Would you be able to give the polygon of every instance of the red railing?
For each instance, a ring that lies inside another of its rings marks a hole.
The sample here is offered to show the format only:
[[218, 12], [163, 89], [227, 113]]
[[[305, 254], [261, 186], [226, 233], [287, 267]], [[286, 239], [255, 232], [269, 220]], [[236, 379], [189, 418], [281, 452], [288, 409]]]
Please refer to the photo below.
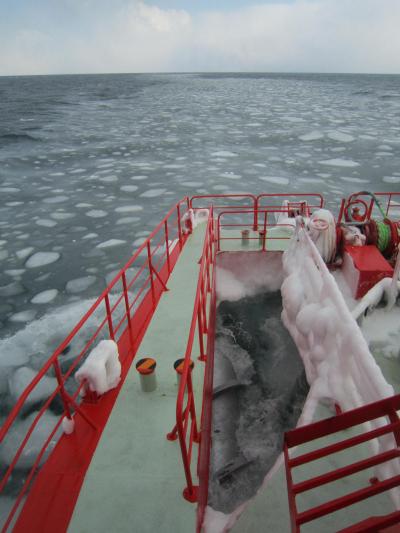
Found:
[[[324, 199], [322, 195], [318, 193], [296, 193], [292, 194], [282, 193], [272, 193], [270, 194], [261, 194], [257, 196], [257, 210], [265, 209], [276, 208], [281, 206], [283, 200], [286, 200], [290, 203], [296, 204], [300, 205], [305, 203], [310, 211], [317, 209], [323, 208], [324, 204]], [[272, 201], [273, 203], [263, 203], [263, 199], [268, 199], [269, 202]], [[276, 205], [276, 201], [280, 201], [280, 205]]]
[[[70, 420], [74, 414], [98, 433], [102, 430], [85, 411], [85, 402], [79, 403], [79, 396], [85, 384], [76, 384], [72, 375], [97, 341], [107, 337], [118, 342], [120, 358], [125, 375], [154, 310], [162, 293], [166, 288], [166, 282], [178, 257], [186, 238], [181, 229], [181, 216], [189, 208], [189, 201], [186, 197], [172, 208], [72, 330], [45, 363], [35, 377], [27, 386], [12, 409], [0, 430], [0, 441], [3, 447], [10, 449], [11, 458], [9, 464], [0, 481], [0, 492], [3, 493], [13, 473], [26, 459], [26, 455], [34, 455], [29, 471], [17, 496], [2, 531], [6, 531], [15, 518], [32, 482], [50, 449], [50, 444], [61, 436], [61, 427], [63, 416]], [[20, 441], [16, 444], [16, 427], [30, 406], [38, 403], [35, 397], [43, 383], [49, 382], [49, 376], [54, 377], [55, 385], [54, 390], [44, 398], [41, 392], [42, 403], [28, 428], [20, 435]], [[54, 425], [41, 440], [37, 446], [37, 433], [47, 428], [46, 416], [51, 413], [50, 407], [58, 396], [61, 400], [62, 412], [59, 416], [50, 417]], [[76, 354], [66, 368], [63, 359], [63, 353], [68, 349]], [[26, 450], [33, 436], [35, 438], [34, 453], [31, 446]]]
[[[263, 220], [262, 223], [258, 222], [259, 235], [253, 237], [249, 235], [245, 237], [245, 242], [253, 241], [255, 240], [259, 242], [261, 250], [266, 251], [268, 240], [289, 240], [292, 235], [284, 236], [279, 236], [275, 237], [267, 233], [270, 228], [285, 227], [294, 230], [294, 224], [274, 222], [270, 222], [269, 215], [282, 214], [288, 214], [288, 209], [282, 208], [271, 209], [267, 210], [259, 210], [257, 216], [260, 221], [260, 214]], [[241, 215], [249, 214], [253, 216], [253, 211], [243, 210], [239, 210], [235, 211], [232, 210], [220, 212], [217, 218], [217, 250], [221, 251], [221, 241], [235, 241], [242, 240], [243, 236], [223, 236], [223, 228], [236, 229], [244, 229], [251, 228], [254, 224], [238, 222], [226, 224], [221, 221], [224, 216]]]
[[[251, 209], [254, 214], [254, 220], [253, 225], [255, 229], [257, 225], [257, 198], [254, 194], [224, 194], [202, 195], [193, 196], [190, 200], [190, 208], [197, 209], [207, 208], [208, 205], [196, 205], [198, 200], [206, 199], [210, 205], [211, 202], [215, 214], [222, 210], [228, 211], [232, 210], [236, 211], [240, 209]], [[236, 202], [234, 205], [225, 203], [225, 201], [230, 202]]]
[[[343, 217], [350, 213], [353, 207], [357, 207], [362, 210], [361, 215], [364, 219], [364, 221], [369, 221], [376, 210], [377, 207], [375, 198], [365, 191], [360, 191], [362, 192], [354, 193], [346, 199], [342, 199], [337, 223], [342, 223]], [[396, 208], [397, 212], [394, 217], [396, 220], [400, 219], [400, 192], [375, 192], [377, 193], [372, 193], [380, 203], [385, 216], [389, 218]], [[378, 216], [383, 215], [379, 212], [377, 212]]]
[[213, 266], [214, 272], [212, 277], [213, 281], [211, 296], [209, 326], [207, 338], [206, 361], [203, 390], [200, 437], [198, 460], [198, 476], [199, 480], [197, 513], [196, 522], [196, 532], [200, 533], [205, 515], [205, 511], [208, 501], [208, 494], [211, 444], [212, 426], [212, 411], [213, 389], [214, 357], [216, 317], [216, 279], [215, 272], [216, 264], [215, 261]]
[[[297, 509], [296, 496], [311, 490], [345, 478], [354, 474], [400, 457], [400, 421], [397, 412], [400, 408], [400, 394], [338, 415], [330, 418], [291, 430], [285, 434], [284, 449], [289, 505], [291, 517], [292, 533], [300, 533], [300, 526], [381, 493], [400, 486], [400, 475], [394, 475], [389, 478], [379, 480], [375, 477], [370, 485], [301, 512]], [[293, 469], [350, 448], [363, 443], [367, 443], [384, 435], [393, 437], [392, 448], [370, 457], [297, 483], [293, 481]], [[290, 457], [289, 449], [336, 433], [385, 416], [389, 420], [385, 425], [352, 437], [348, 437], [334, 443], [294, 457]], [[343, 533], [370, 532], [375, 532], [400, 522], [400, 510], [388, 515], [370, 518], [341, 530]]]
[[214, 233], [213, 209], [211, 206], [207, 224], [205, 237], [200, 264], [196, 294], [187, 345], [184, 358], [185, 359], [178, 392], [176, 408], [176, 423], [172, 430], [166, 437], [170, 440], [175, 440], [178, 436], [180, 445], [186, 482], [186, 486], [183, 492], [184, 498], [191, 502], [197, 501], [198, 495], [198, 486], [194, 484], [192, 472], [193, 444], [199, 442], [200, 436], [197, 423], [195, 403], [190, 364], [196, 332], [197, 330], [200, 354], [199, 359], [205, 362], [206, 356], [204, 341], [205, 334], [209, 340], [210, 317], [210, 300], [211, 290], [214, 285], [214, 265], [216, 251]]

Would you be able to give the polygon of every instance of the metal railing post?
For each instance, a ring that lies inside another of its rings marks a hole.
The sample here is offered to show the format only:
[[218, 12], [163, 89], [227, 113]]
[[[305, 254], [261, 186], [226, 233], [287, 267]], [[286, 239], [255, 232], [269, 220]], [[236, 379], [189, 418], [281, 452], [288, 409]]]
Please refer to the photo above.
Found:
[[122, 281], [124, 297], [126, 311], [129, 333], [131, 348], [133, 349], [134, 345], [133, 334], [131, 319], [130, 312], [129, 301], [127, 287], [126, 279], [126, 275], [125, 271], [123, 271], [122, 276]]
[[107, 316], [107, 320], [109, 329], [110, 337], [113, 340], [115, 340], [113, 327], [111, 310], [110, 305], [109, 299], [109, 295], [110, 294], [106, 293], [105, 298], [105, 303]]
[[168, 226], [167, 221], [166, 219], [164, 223], [165, 237], [166, 256], [167, 260], [168, 272], [171, 273], [170, 258], [169, 245], [169, 241]]

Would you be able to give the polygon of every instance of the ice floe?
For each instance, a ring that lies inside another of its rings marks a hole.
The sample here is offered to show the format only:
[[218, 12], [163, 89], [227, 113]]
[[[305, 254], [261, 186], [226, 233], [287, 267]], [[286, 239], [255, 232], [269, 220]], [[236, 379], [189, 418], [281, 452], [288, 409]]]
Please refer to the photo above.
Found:
[[25, 310], [27, 311], [22, 311], [14, 314], [8, 319], [12, 322], [22, 323], [26, 323], [32, 321], [35, 317], [37, 313], [37, 310]]
[[354, 141], [355, 139], [354, 137], [348, 134], [338, 131], [334, 131], [327, 134], [328, 138], [339, 142], [344, 142], [346, 143]]
[[49, 303], [55, 299], [58, 293], [58, 289], [48, 289], [46, 290], [41, 292], [37, 294], [31, 299], [31, 303], [38, 304], [45, 304]]
[[34, 248], [35, 247], [27, 247], [20, 250], [16, 251], [16, 255], [18, 258], [19, 259], [24, 259], [30, 255], [33, 252]]
[[258, 178], [263, 181], [265, 181], [271, 183], [282, 185], [287, 185], [289, 184], [289, 180], [288, 178], [280, 177], [273, 177], [263, 176]]
[[134, 185], [125, 185], [120, 187], [120, 190], [124, 192], [134, 192], [138, 190], [138, 186]]
[[121, 245], [126, 244], [126, 241], [125, 240], [117, 239], [110, 239], [99, 244], [95, 247], [101, 249], [108, 248]]
[[56, 252], [37, 252], [31, 256], [25, 263], [25, 267], [30, 268], [36, 268], [50, 264], [56, 262], [60, 257], [60, 253]]
[[108, 213], [106, 211], [102, 210], [91, 210], [87, 212], [86, 211], [86, 216], [93, 218], [101, 218], [106, 217]]
[[158, 197], [162, 195], [166, 192], [166, 189], [162, 188], [158, 189], [151, 189], [146, 191], [139, 195], [142, 197], [147, 198], [151, 198]]
[[312, 131], [312, 132], [299, 136], [298, 138], [303, 141], [310, 141], [319, 140], [324, 138], [324, 134], [322, 132], [316, 131]]
[[126, 206], [122, 206], [115, 208], [115, 212], [120, 213], [124, 213], [142, 211], [143, 209], [143, 207], [139, 205], [130, 205]]
[[60, 196], [56, 196], [45, 198], [43, 200], [44, 203], [52, 204], [56, 203], [60, 203], [64, 202], [68, 200], [68, 198], [67, 196], [59, 195]]
[[66, 292], [74, 294], [79, 293], [84, 291], [88, 288], [95, 283], [97, 278], [91, 275], [90, 276], [86, 276], [68, 281], [66, 285]]
[[359, 163], [349, 159], [345, 159], [338, 158], [334, 159], [331, 159], [327, 160], [319, 161], [320, 164], [339, 167], [346, 167], [350, 168], [359, 166]]
[[36, 219], [36, 224], [43, 227], [49, 227], [49, 228], [53, 227], [57, 225], [57, 222], [53, 220], [47, 219], [38, 219], [37, 221]]

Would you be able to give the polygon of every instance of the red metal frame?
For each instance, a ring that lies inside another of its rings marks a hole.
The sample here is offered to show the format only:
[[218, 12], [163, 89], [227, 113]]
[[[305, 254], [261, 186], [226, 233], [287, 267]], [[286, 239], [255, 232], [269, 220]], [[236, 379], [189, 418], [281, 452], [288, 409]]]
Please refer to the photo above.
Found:
[[[364, 202], [368, 201], [366, 214], [365, 221], [369, 221], [371, 219], [373, 211], [375, 206], [375, 202], [374, 198], [373, 198], [361, 191], [361, 192], [351, 194], [347, 199], [342, 199], [339, 213], [337, 223], [340, 224], [343, 220], [344, 215], [351, 203], [359, 199]], [[400, 203], [400, 192], [375, 192], [374, 195], [380, 200], [384, 200], [385, 202], [383, 207], [385, 212], [386, 217], [389, 217], [392, 208], [398, 208]], [[397, 198], [399, 203], [393, 204], [394, 198]]]
[[[375, 479], [373, 484], [299, 513], [296, 504], [296, 496], [300, 494], [393, 459], [400, 457], [400, 421], [397, 412], [400, 408], [400, 394], [361, 407], [318, 422], [297, 428], [286, 433], [284, 441], [284, 450], [289, 506], [291, 517], [292, 533], [300, 533], [300, 526], [321, 517], [354, 504], [372, 496], [389, 490], [400, 485], [400, 474], [380, 481]], [[396, 445], [391, 449], [368, 458], [298, 483], [293, 482], [292, 472], [294, 468], [311, 462], [360, 444], [392, 433]], [[291, 458], [289, 453], [289, 449], [306, 443], [382, 417], [386, 417], [390, 420], [386, 425], [334, 443], [307, 453]], [[368, 518], [343, 530], [347, 533], [354, 533], [363, 531], [378, 531], [383, 528], [400, 522], [400, 510], [387, 516]]]
[[201, 419], [201, 437], [199, 445], [198, 464], [197, 468], [199, 481], [198, 500], [196, 523], [196, 532], [200, 533], [205, 515], [205, 511], [208, 501], [208, 492], [209, 476], [211, 441], [212, 415], [213, 382], [214, 362], [215, 331], [216, 311], [216, 278], [215, 274], [216, 262], [213, 263], [213, 283], [211, 295], [210, 308], [209, 328], [207, 338], [207, 359], [204, 380]]
[[[48, 435], [32, 466], [3, 527], [4, 533], [16, 519], [13, 531], [65, 531], [67, 527], [83, 478], [103, 429], [138, 347], [163, 291], [167, 290], [166, 283], [187, 238], [183, 233], [180, 225], [181, 209], [189, 209], [189, 198], [184, 198], [172, 208], [100, 296], [47, 361], [37, 375], [26, 388], [9, 414], [0, 430], [0, 442], [4, 442], [21, 414], [31, 395], [49, 373], [53, 370], [58, 385], [44, 402], [15, 452], [14, 458], [0, 481], [0, 493], [4, 490], [33, 432], [57, 395], [62, 399], [63, 412]], [[79, 396], [85, 384], [75, 385], [71, 375], [87, 355], [94, 344], [103, 338], [113, 338], [118, 344], [122, 370], [122, 380], [117, 388], [102, 396], [95, 405], [85, 401], [79, 402]], [[60, 358], [66, 348], [79, 339], [83, 339], [84, 346], [72, 361], [67, 370], [61, 371]], [[72, 435], [59, 434], [63, 416], [71, 419], [74, 411], [75, 429]], [[40, 466], [48, 451], [50, 442], [59, 437], [58, 442], [44, 465]], [[49, 490], [55, 482], [57, 486], [57, 491]], [[74, 387], [73, 393], [66, 393], [66, 382], [70, 391]], [[129, 270], [139, 263], [138, 271]]]
[[306, 202], [308, 207], [310, 210], [323, 208], [324, 204], [324, 199], [322, 195], [318, 193], [314, 193], [294, 193], [293, 194], [281, 193], [261, 194], [257, 196], [257, 210], [263, 209], [267, 209], [279, 207], [274, 204], [263, 205], [262, 200], [267, 198], [273, 200], [283, 200], [287, 199], [291, 203], [298, 203], [300, 204]]
[[198, 486], [194, 484], [192, 474], [193, 444], [200, 442], [200, 434], [198, 429], [193, 388], [190, 368], [190, 364], [196, 330], [198, 334], [200, 353], [199, 359], [206, 362], [206, 354], [204, 344], [204, 335], [207, 335], [208, 343], [211, 322], [210, 303], [209, 295], [214, 284], [214, 266], [216, 250], [214, 232], [213, 208], [211, 206], [207, 225], [206, 232], [200, 264], [197, 287], [187, 345], [184, 358], [184, 364], [178, 392], [176, 408], [176, 422], [172, 430], [167, 436], [167, 440], [175, 440], [178, 436], [181, 449], [182, 458], [186, 481], [186, 486], [183, 492], [184, 498], [193, 503], [198, 500]]
[[[293, 226], [289, 224], [273, 223], [268, 223], [268, 215], [275, 213], [288, 213], [287, 209], [278, 208], [272, 209], [266, 210], [259, 210], [257, 213], [257, 218], [259, 219], [260, 214], [263, 215], [263, 224], [257, 223], [258, 228], [260, 225], [262, 228], [260, 235], [262, 235], [262, 242], [261, 247], [262, 251], [266, 251], [267, 240], [289, 240], [291, 236], [285, 237], [273, 237], [267, 236], [268, 228], [277, 227], [288, 227], [293, 228]], [[220, 245], [221, 241], [237, 240], [241, 240], [240, 236], [232, 237], [221, 237], [221, 228], [247, 228], [252, 226], [252, 224], [235, 223], [227, 224], [222, 224], [221, 220], [223, 216], [230, 215], [234, 215], [253, 214], [253, 211], [241, 209], [242, 210], [235, 210], [223, 211], [218, 214], [217, 221], [217, 250], [220, 251], [221, 247]], [[259, 237], [248, 237], [248, 240], [259, 240]]]

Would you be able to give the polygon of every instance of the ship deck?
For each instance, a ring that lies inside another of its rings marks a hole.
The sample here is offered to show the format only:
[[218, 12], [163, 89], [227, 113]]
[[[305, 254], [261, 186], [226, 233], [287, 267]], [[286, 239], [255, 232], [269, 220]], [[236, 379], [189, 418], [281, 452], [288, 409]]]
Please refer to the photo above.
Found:
[[[168, 290], [163, 295], [135, 358], [151, 357], [157, 360], [156, 375], [158, 388], [153, 392], [141, 392], [139, 376], [133, 363], [126, 378], [87, 473], [69, 528], [70, 532], [108, 531], [123, 532], [131, 531], [144, 532], [166, 531], [181, 533], [195, 530], [195, 506], [181, 497], [185, 482], [178, 441], [167, 441], [166, 436], [174, 426], [177, 391], [177, 377], [173, 365], [175, 360], [184, 356], [192, 314], [198, 274], [198, 261], [201, 255], [205, 229], [205, 225], [200, 225], [188, 240], [168, 282]], [[197, 408], [201, 406], [200, 398], [205, 364], [195, 359], [195, 366], [192, 374]], [[198, 355], [197, 343], [192, 353]]]
[[[157, 359], [156, 373], [158, 386], [154, 393], [141, 392], [138, 373], [132, 365], [87, 473], [69, 528], [70, 533], [115, 531], [119, 532], [136, 531], [142, 533], [158, 531], [180, 533], [195, 531], [196, 506], [181, 497], [185, 482], [178, 440], [172, 443], [165, 438], [174, 425], [177, 388], [177, 380], [173, 365], [174, 361], [184, 355], [192, 312], [198, 273], [198, 264], [204, 239], [204, 226], [200, 225], [188, 240], [168, 283], [169, 291], [164, 293], [135, 359], [148, 356]], [[261, 531], [290, 532], [290, 516], [288, 503], [284, 462], [282, 455], [276, 465], [274, 475], [247, 505], [231, 531], [239, 533], [257, 533]], [[372, 515], [381, 515], [395, 511], [387, 493], [371, 498], [302, 528], [301, 532], [335, 531]], [[366, 485], [374, 472], [370, 469], [311, 492], [308, 501], [300, 503], [300, 507], [308, 508]], [[345, 454], [340, 454], [340, 466], [337, 457], [331, 457], [322, 467], [320, 462], [299, 470], [296, 481], [311, 477], [370, 456], [370, 449], [366, 443], [346, 450]], [[203, 363], [195, 359], [193, 380], [198, 411], [201, 404], [200, 399], [204, 370]], [[222, 250], [229, 249], [253, 250], [260, 249], [256, 238], [249, 243], [241, 244], [239, 240], [231, 241], [232, 245], [221, 246]], [[333, 414], [326, 406], [318, 405], [314, 420], [326, 418]], [[336, 438], [349, 438], [361, 430], [355, 428], [337, 434]], [[282, 249], [287, 245], [286, 241], [275, 241], [269, 249]], [[318, 440], [318, 448], [332, 443], [334, 436]], [[317, 448], [314, 443], [301, 447], [301, 453]], [[198, 354], [197, 343], [193, 353]]]

